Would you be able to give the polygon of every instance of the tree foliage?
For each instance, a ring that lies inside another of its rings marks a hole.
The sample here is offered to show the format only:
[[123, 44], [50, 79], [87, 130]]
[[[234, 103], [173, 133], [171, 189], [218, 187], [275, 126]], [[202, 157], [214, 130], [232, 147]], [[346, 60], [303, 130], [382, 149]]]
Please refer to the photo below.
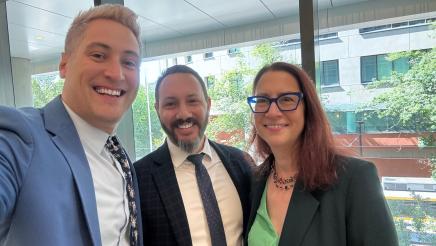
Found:
[[248, 130], [250, 125], [251, 112], [246, 102], [246, 97], [251, 94], [252, 82], [255, 75], [260, 68], [275, 61], [282, 60], [278, 51], [268, 43], [256, 45], [250, 54], [258, 64], [253, 68], [248, 65], [248, 60], [242, 53], [237, 57], [238, 61], [236, 67], [223, 73], [221, 77], [214, 81], [213, 86], [208, 91], [212, 101], [213, 109], [212, 116], [208, 128], [207, 133], [211, 138], [216, 139], [223, 133], [227, 133], [229, 137], [225, 143], [239, 148], [245, 147], [246, 143], [246, 139], [245, 134]]
[[[154, 104], [155, 98], [154, 93], [154, 89], [149, 89], [148, 94], [146, 86], [140, 85], [137, 96], [132, 106], [134, 118], [134, 129], [135, 151], [138, 159], [159, 147], [163, 142], [165, 135], [161, 127], [159, 119], [155, 110], [154, 109]], [[151, 144], [150, 141], [150, 132], [151, 134]]]
[[50, 101], [57, 96], [61, 94], [63, 88], [64, 80], [52, 75], [45, 76], [41, 76], [37, 78], [32, 78], [33, 103], [34, 107], [38, 108], [42, 107]]

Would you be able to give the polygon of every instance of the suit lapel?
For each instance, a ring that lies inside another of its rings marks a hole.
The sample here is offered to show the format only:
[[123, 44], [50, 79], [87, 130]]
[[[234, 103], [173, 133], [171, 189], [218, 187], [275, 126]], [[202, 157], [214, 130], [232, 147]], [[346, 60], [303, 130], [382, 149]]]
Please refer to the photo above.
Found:
[[48, 104], [42, 109], [46, 130], [52, 133], [52, 140], [59, 150], [64, 156], [71, 170], [80, 198], [83, 210], [90, 234], [94, 245], [101, 245], [100, 231], [99, 227], [94, 186], [88, 162], [77, 132], [59, 97], [57, 97]]
[[283, 245], [290, 246], [288, 245], [296, 246], [300, 245], [305, 235], [307, 230], [311, 224], [313, 218], [318, 208], [319, 204], [318, 200], [309, 192], [303, 190], [303, 186], [302, 182], [297, 182], [292, 195], [291, 201], [289, 205], [284, 223], [280, 240], [279, 245]]
[[[174, 167], [167, 144], [165, 142], [159, 149], [152, 153], [151, 157], [154, 161], [155, 167], [152, 173], [153, 179], [156, 185], [161, 198], [171, 226], [174, 232], [178, 245], [190, 245], [193, 243], [191, 242], [182, 241], [186, 238], [186, 235], [190, 235], [189, 226], [181, 194], [176, 177]], [[188, 238], [192, 241], [191, 237]]]

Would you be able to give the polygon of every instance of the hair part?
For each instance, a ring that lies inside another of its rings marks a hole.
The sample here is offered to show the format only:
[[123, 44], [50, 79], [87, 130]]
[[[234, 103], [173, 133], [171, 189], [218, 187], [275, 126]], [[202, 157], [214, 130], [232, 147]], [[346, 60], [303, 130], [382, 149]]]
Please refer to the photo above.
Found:
[[88, 25], [91, 22], [98, 19], [102, 19], [111, 20], [125, 26], [131, 30], [135, 37], [141, 51], [140, 31], [140, 27], [137, 21], [138, 17], [133, 11], [126, 7], [118, 4], [103, 4], [89, 9], [85, 11], [81, 11], [75, 18], [72, 23], [67, 33], [65, 41], [65, 53], [70, 55], [81, 41]]
[[[303, 130], [299, 138], [298, 149], [296, 159], [299, 170], [298, 178], [303, 181], [305, 189], [312, 191], [319, 188], [326, 188], [333, 184], [336, 180], [337, 161], [339, 154], [334, 144], [333, 136], [331, 130], [328, 120], [319, 100], [314, 83], [306, 72], [298, 66], [283, 62], [276, 62], [262, 68], [256, 75], [254, 80], [252, 93], [255, 94], [256, 88], [261, 78], [265, 73], [279, 71], [286, 72], [295, 78], [301, 91], [304, 95], [302, 102], [305, 106], [304, 116], [305, 122]], [[252, 119], [252, 127], [249, 144], [253, 144], [260, 157], [265, 158], [272, 155], [271, 147], [258, 135]], [[261, 166], [259, 170], [260, 174], [269, 173], [272, 161], [265, 161], [265, 165]]]
[[167, 68], [161, 75], [158, 79], [156, 83], [155, 90], [155, 102], [159, 102], [159, 90], [163, 80], [168, 76], [173, 74], [180, 73], [185, 73], [193, 75], [198, 81], [200, 83], [205, 99], [207, 100], [209, 96], [204, 82], [200, 75], [194, 70], [188, 66], [184, 65], [174, 65], [174, 66]]

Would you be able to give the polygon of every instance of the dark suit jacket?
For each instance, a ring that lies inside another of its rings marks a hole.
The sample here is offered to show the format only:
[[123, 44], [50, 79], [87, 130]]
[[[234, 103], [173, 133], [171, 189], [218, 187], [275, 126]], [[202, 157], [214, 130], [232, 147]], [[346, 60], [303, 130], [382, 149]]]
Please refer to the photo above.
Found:
[[[363, 246], [394, 246], [398, 244], [395, 228], [389, 208], [385, 200], [375, 166], [369, 162], [352, 158], [340, 158], [342, 164], [338, 169], [338, 179], [335, 185], [326, 190], [317, 190], [312, 192], [304, 191], [302, 182], [297, 182], [293, 192], [284, 223], [279, 244], [281, 246], [352, 246], [356, 245]], [[266, 185], [267, 175], [255, 178], [251, 194], [252, 204], [248, 229], [253, 224], [260, 201]]]
[[[59, 97], [57, 97], [41, 109], [28, 108], [22, 109], [16, 109], [0, 106], [0, 245], [56, 245], [69, 246], [92, 245], [99, 246], [101, 242], [94, 186], [88, 162], [75, 127]], [[133, 170], [132, 171], [135, 192], [137, 190], [137, 182]], [[138, 245], [142, 245], [142, 237], [140, 233]], [[142, 230], [140, 220], [138, 224], [138, 231]], [[139, 204], [139, 196], [136, 194], [136, 203]]]
[[[160, 148], [141, 159], [134, 164], [138, 179], [139, 189], [141, 200], [141, 207], [143, 223], [144, 245], [174, 245], [187, 246], [192, 244], [187, 217], [182, 198], [176, 178], [174, 167], [172, 162], [167, 144], [165, 142]], [[239, 195], [243, 211], [244, 227], [245, 229], [247, 224], [249, 211], [249, 196], [251, 169], [247, 156], [241, 151], [235, 148], [223, 145], [210, 141], [211, 145], [217, 153], [231, 177]]]

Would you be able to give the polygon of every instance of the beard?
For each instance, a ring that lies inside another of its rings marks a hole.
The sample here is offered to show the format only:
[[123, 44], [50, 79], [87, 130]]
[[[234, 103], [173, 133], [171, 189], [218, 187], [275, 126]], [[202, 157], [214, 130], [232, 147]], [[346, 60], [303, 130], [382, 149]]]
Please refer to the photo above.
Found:
[[[191, 153], [198, 148], [202, 140], [208, 123], [209, 113], [206, 113], [205, 119], [203, 122], [199, 122], [195, 117], [191, 117], [184, 119], [178, 119], [172, 122], [171, 123], [169, 128], [164, 125], [161, 120], [161, 125], [168, 137], [172, 142], [184, 151], [188, 153]], [[192, 140], [182, 140], [178, 139], [175, 130], [180, 124], [191, 123], [198, 126], [200, 130], [198, 135]]]

